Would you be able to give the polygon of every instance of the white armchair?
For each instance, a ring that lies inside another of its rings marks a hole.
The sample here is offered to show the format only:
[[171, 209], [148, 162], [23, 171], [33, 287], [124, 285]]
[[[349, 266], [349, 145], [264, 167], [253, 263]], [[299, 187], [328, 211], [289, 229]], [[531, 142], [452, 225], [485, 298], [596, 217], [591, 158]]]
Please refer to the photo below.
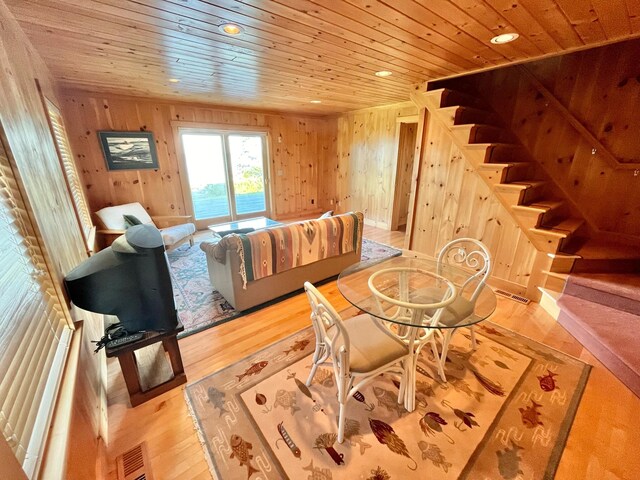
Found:
[[95, 213], [101, 227], [97, 232], [105, 239], [105, 243], [109, 245], [115, 237], [123, 234], [127, 227], [124, 215], [132, 216], [136, 218], [143, 224], [150, 224], [156, 226], [160, 230], [167, 252], [187, 241], [193, 246], [193, 236], [196, 230], [192, 216], [155, 216], [151, 217], [140, 203], [136, 202], [127, 204], [104, 208]]

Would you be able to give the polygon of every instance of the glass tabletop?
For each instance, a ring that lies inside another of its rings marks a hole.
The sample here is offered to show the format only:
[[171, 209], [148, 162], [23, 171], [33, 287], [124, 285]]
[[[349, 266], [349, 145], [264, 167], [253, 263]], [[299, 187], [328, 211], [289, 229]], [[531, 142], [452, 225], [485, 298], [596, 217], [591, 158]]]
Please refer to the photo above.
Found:
[[[455, 328], [472, 325], [486, 319], [496, 310], [496, 297], [491, 288], [486, 285], [480, 285], [479, 279], [474, 277], [475, 271], [448, 265], [439, 265], [435, 259], [404, 257], [394, 257], [377, 263], [363, 262], [352, 265], [340, 273], [337, 283], [339, 290], [348, 302], [365, 313], [401, 325], [428, 328]], [[432, 323], [433, 318], [437, 318], [437, 325]], [[434, 316], [441, 307], [438, 317]]]
[[283, 224], [263, 216], [248, 219], [240, 220], [218, 224], [210, 225], [209, 224], [208, 229], [215, 232], [236, 230], [248, 228], [259, 229], [282, 225]]

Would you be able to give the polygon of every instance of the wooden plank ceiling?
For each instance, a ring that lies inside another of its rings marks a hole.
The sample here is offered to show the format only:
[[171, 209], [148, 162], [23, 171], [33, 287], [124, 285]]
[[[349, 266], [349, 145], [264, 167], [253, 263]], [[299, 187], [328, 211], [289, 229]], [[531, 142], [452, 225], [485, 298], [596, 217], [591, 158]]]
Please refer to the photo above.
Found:
[[[423, 81], [628, 38], [640, 36], [640, 0], [214, 0], [5, 0], [61, 85], [66, 88], [245, 107], [326, 114], [407, 100], [411, 86]], [[494, 36], [505, 32], [519, 32], [520, 38], [511, 44], [493, 45], [488, 41]], [[240, 36], [231, 37], [219, 32], [218, 25], [233, 21], [245, 30]], [[383, 79], [373, 75], [382, 69], [394, 74]], [[180, 83], [170, 83], [169, 78], [179, 79]]]

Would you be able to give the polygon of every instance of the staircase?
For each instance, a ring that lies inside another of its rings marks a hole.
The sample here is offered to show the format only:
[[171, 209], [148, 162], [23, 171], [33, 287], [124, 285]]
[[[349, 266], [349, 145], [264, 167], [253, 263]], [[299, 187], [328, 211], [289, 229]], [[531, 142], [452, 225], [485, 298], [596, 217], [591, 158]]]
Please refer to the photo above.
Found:
[[512, 216], [533, 245], [548, 256], [546, 278], [540, 288], [543, 294], [541, 304], [571, 333], [636, 394], [640, 397], [640, 337], [636, 334], [640, 325], [640, 248], [614, 242], [598, 233], [597, 229], [588, 224], [571, 200], [562, 196], [562, 191], [521, 144], [513, 133], [505, 128], [499, 116], [478, 97], [446, 88], [412, 93], [412, 99], [418, 106], [427, 108], [431, 119], [447, 128], [457, 146]]
[[502, 120], [481, 98], [448, 88], [442, 88], [423, 92], [414, 92], [410, 97], [418, 106], [427, 108], [432, 119], [439, 122], [448, 129], [457, 146], [512, 216], [534, 246], [549, 256], [548, 269], [544, 271], [546, 278], [540, 287], [552, 291], [557, 299], [570, 272], [640, 272], [640, 249], [629, 245], [617, 244], [606, 238], [599, 238], [596, 229], [589, 226], [581, 214], [579, 208], [568, 199], [562, 196], [562, 191], [519, 142], [515, 135], [503, 126]]
[[640, 398], [640, 337], [636, 334], [640, 326], [640, 275], [634, 274], [570, 274], [563, 292], [558, 301], [560, 309], [558, 322], [562, 325]]
[[442, 88], [412, 95], [413, 102], [426, 107], [433, 118], [443, 123], [451, 133], [455, 142], [480, 175], [492, 189], [496, 196], [512, 215], [534, 246], [540, 251], [553, 255], [572, 251], [572, 245], [580, 243], [579, 239], [587, 234], [587, 225], [575, 207], [555, 193], [560, 191], [546, 175], [512, 133], [503, 127], [501, 119], [479, 98], [458, 91]]

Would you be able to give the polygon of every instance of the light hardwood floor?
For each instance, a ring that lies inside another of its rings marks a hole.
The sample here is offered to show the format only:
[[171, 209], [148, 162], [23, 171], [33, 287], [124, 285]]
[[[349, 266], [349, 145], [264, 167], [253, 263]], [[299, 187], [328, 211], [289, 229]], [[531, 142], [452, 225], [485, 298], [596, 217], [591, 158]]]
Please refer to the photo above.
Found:
[[[503, 326], [576, 357], [594, 366], [567, 442], [557, 473], [556, 479], [637, 479], [640, 471], [640, 458], [638, 447], [640, 443], [640, 399], [633, 394], [572, 337], [536, 304], [526, 306], [498, 297], [498, 307], [491, 320]], [[117, 361], [112, 360], [108, 364], [109, 479], [116, 479], [115, 456], [142, 441], [147, 442], [152, 469], [156, 479], [210, 479], [209, 471], [184, 400], [182, 388], [176, 389], [133, 409], [129, 405], [126, 389]], [[306, 297], [301, 294], [225, 324], [188, 337], [179, 341], [188, 380], [195, 381], [309, 325], [309, 309]], [[404, 234], [365, 227], [365, 237], [399, 247], [403, 245]], [[320, 291], [340, 310], [349, 306], [337, 289], [334, 281], [321, 286]]]

